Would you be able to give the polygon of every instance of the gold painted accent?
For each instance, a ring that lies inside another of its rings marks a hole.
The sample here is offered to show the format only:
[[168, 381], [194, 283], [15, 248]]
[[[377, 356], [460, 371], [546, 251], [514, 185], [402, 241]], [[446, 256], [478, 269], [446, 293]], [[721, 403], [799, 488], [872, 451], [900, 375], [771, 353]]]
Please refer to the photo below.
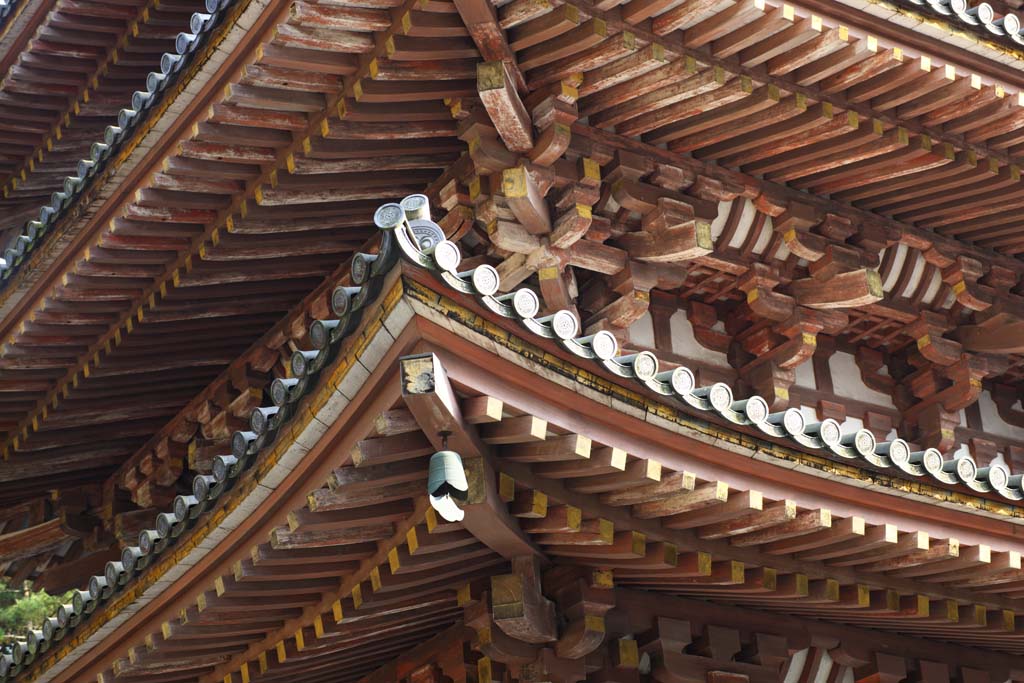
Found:
[[617, 664], [619, 668], [631, 668], [636, 669], [639, 665], [639, 654], [637, 641], [633, 638], [621, 638], [617, 640], [618, 661]]
[[332, 616], [336, 624], [337, 623], [342, 623], [343, 619], [343, 613], [342, 604], [340, 600], [335, 600], [332, 606]]
[[646, 535], [640, 532], [632, 531], [631, 534], [631, 550], [634, 555], [642, 557], [646, 551]]
[[351, 596], [353, 603], [354, 608], [357, 609], [363, 604], [361, 584], [356, 584], [352, 589]]
[[505, 197], [516, 198], [526, 197], [528, 192], [527, 183], [526, 170], [524, 166], [517, 166], [517, 167], [506, 169], [502, 172], [502, 192]]
[[582, 512], [581, 508], [569, 505], [567, 507], [567, 518], [566, 522], [568, 527], [572, 530], [580, 530], [582, 523]]
[[369, 575], [371, 586], [372, 591], [376, 592], [380, 590], [382, 586], [379, 567], [375, 567], [370, 571]]
[[499, 472], [499, 478], [498, 489], [499, 497], [503, 502], [508, 503], [512, 502], [515, 498], [515, 479], [503, 472]]

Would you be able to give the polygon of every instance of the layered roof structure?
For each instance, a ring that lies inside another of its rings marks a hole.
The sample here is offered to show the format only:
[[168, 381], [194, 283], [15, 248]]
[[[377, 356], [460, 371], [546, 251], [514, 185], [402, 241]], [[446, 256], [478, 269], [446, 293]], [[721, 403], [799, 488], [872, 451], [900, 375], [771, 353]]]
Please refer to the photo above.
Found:
[[[0, 571], [74, 599], [0, 654], [0, 681], [157, 683], [278, 681], [578, 683], [1003, 681], [1024, 679], [1020, 526], [1024, 493], [1024, 327], [1020, 168], [1024, 131], [1016, 6], [679, 0], [377, 0], [152, 2], [23, 1], [5, 6], [0, 48], [0, 166], [7, 245], [0, 268]], [[427, 492], [430, 455], [444, 448], [458, 454], [470, 485], [460, 522], [439, 517]]]

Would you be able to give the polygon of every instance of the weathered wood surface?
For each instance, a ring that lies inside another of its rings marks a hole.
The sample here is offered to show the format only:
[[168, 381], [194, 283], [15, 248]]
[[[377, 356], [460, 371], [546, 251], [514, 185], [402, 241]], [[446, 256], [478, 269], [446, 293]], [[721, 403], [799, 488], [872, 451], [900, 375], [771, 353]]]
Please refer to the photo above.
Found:
[[[31, 454], [60, 469], [60, 487], [87, 481], [85, 446], [101, 434], [111, 439], [99, 453], [103, 477], [119, 456], [130, 461], [116, 477], [143, 506], [162, 501], [188, 461], [203, 470], [211, 453], [183, 446], [228, 430], [262, 386], [244, 380], [190, 405], [222, 370], [374, 232], [366, 219], [380, 202], [430, 187], [444, 209], [469, 212], [459, 227], [512, 288], [535, 275], [545, 309], [572, 309], [587, 328], [622, 332], [653, 310], [661, 294], [687, 303], [695, 340], [728, 355], [732, 370], [778, 410], [799, 400], [793, 369], [823, 355], [835, 337], [896, 359], [901, 375], [887, 385], [898, 407], [883, 417], [907, 422], [922, 445], [950, 445], [948, 432], [982, 380], [1015, 385], [1024, 380], [1017, 347], [1002, 340], [981, 348], [974, 332], [994, 303], [1019, 307], [1020, 268], [1008, 257], [1024, 250], [1013, 208], [1024, 205], [1015, 161], [1024, 147], [1020, 95], [927, 56], [904, 57], [898, 46], [791, 7], [759, 2], [513, 2], [499, 8], [481, 0], [409, 4], [375, 0], [365, 4], [296, 2], [196, 116], [193, 128], [126, 197], [92, 241], [10, 327], [0, 363], [4, 449], [16, 464]], [[26, 158], [25, 135], [44, 135], [77, 86], [98, 72], [103, 84], [126, 84], [191, 9], [184, 2], [154, 10], [127, 42], [131, 59], [108, 64], [101, 48], [127, 28], [134, 5], [66, 2], [9, 75], [0, 145], [22, 145], [2, 162]], [[61, 130], [8, 200], [42, 199], [93, 136], [75, 123]], [[585, 476], [573, 461], [545, 461], [548, 470], [572, 474], [578, 489], [608, 494], [633, 481], [651, 482], [656, 472], [613, 451], [596, 450], [594, 470]], [[437, 444], [387, 425], [354, 454], [367, 467], [394, 465]], [[503, 425], [484, 409], [478, 432], [487, 445], [526, 444], [549, 435], [540, 417]], [[120, 107], [108, 90], [92, 86], [80, 120]], [[283, 339], [241, 362], [266, 374], [277, 361]], [[727, 212], [725, 229], [710, 239], [719, 211]], [[813, 396], [847, 410], [828, 390]], [[26, 87], [35, 97], [32, 114], [22, 103]], [[2, 484], [1, 500], [22, 494]], [[806, 210], [797, 189], [814, 193]], [[862, 360], [864, 375], [883, 365]], [[29, 495], [48, 486], [34, 478]], [[756, 218], [740, 220], [749, 202]], [[481, 82], [478, 63], [493, 69]], [[981, 359], [991, 351], [1008, 362]], [[1015, 326], [1016, 314], [996, 319]]]

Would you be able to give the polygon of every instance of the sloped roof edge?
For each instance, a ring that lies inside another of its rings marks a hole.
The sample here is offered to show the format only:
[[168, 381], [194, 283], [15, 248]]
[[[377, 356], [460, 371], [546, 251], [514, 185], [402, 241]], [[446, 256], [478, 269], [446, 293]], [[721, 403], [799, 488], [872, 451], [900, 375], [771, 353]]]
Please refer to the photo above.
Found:
[[524, 287], [500, 296], [500, 276], [495, 268], [485, 264], [465, 272], [458, 272], [461, 254], [457, 245], [446, 240], [433, 247], [429, 254], [419, 249], [405, 223], [382, 225], [385, 233], [394, 233], [406, 260], [433, 273], [452, 290], [475, 297], [484, 308], [500, 316], [517, 321], [532, 334], [551, 340], [578, 358], [589, 361], [603, 370], [698, 412], [712, 414], [731, 424], [755, 428], [766, 436], [791, 443], [796, 449], [823, 453], [833, 458], [896, 474], [900, 478], [929, 480], [942, 487], [962, 486], [976, 493], [993, 493], [1005, 500], [1014, 502], [1024, 500], [1024, 474], [1012, 474], [1001, 461], [981, 468], [967, 453], [944, 454], [934, 447], [914, 452], [909, 443], [898, 436], [891, 441], [878, 443], [872, 431], [846, 426], [830, 418], [811, 424], [795, 407], [772, 414], [765, 399], [756, 395], [740, 400], [735, 400], [731, 387], [721, 382], [702, 387], [697, 386], [693, 372], [682, 366], [662, 372], [655, 354], [649, 351], [621, 355], [616, 337], [606, 330], [581, 337], [578, 319], [573, 313], [563, 310], [548, 316], [536, 317], [540, 309], [540, 296]]

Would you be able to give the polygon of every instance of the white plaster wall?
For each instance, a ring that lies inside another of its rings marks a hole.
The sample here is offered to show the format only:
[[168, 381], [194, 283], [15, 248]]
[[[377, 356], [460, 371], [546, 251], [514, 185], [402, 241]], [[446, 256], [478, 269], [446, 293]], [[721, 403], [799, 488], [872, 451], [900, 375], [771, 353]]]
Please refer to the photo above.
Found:
[[629, 338], [632, 344], [650, 349], [655, 349], [655, 341], [653, 325], [653, 319], [650, 313], [646, 312], [628, 328]]
[[[999, 416], [998, 411], [989, 391], [985, 390], [981, 394], [978, 401], [984, 430], [994, 435], [1009, 439], [1024, 441], [1024, 429], [1007, 423]], [[1019, 401], [1016, 407], [1020, 407]]]
[[670, 319], [670, 327], [673, 353], [705, 363], [709, 365], [723, 367], [730, 367], [727, 359], [726, 354], [709, 349], [703, 346], [694, 338], [692, 325], [689, 323], [685, 310], [677, 310]]
[[796, 367], [795, 374], [796, 378], [795, 385], [812, 390], [817, 388], [812, 361], [809, 359]]
[[838, 396], [895, 409], [892, 399], [888, 394], [877, 391], [865, 385], [860, 376], [860, 372], [853, 355], [845, 352], [836, 352], [830, 357], [829, 362], [835, 392]]

